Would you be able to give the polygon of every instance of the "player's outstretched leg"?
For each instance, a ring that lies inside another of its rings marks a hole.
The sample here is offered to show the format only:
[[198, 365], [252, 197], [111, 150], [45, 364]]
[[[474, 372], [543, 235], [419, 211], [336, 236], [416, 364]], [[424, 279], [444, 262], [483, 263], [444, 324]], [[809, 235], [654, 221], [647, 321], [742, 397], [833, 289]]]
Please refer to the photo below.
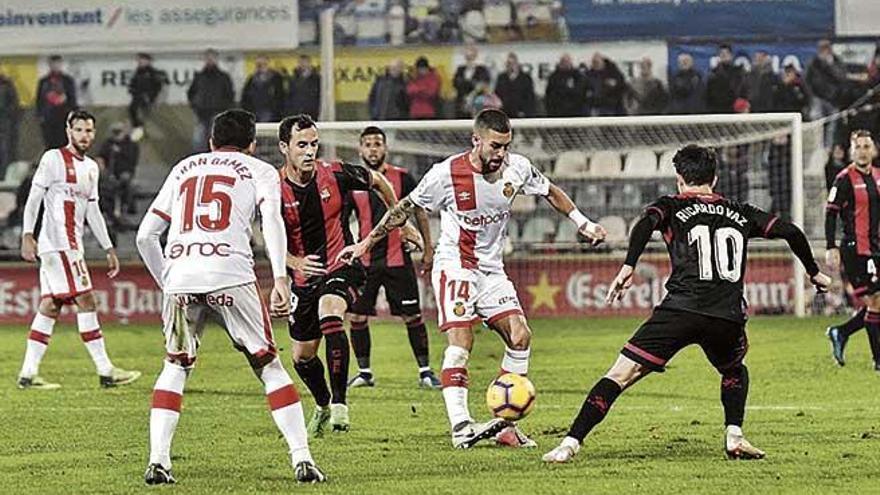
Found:
[[323, 435], [330, 418], [329, 406], [331, 395], [324, 374], [324, 367], [319, 357], [314, 354], [318, 341], [310, 342], [294, 342], [294, 368], [314, 398], [316, 406], [311, 419], [307, 427], [308, 434], [313, 437], [319, 437]]
[[868, 307], [865, 317], [865, 327], [867, 332], [874, 365], [875, 371], [880, 371], [880, 307], [875, 307], [875, 303], [872, 303], [872, 307]]
[[22, 389], [51, 390], [60, 388], [59, 384], [46, 382], [38, 373], [40, 364], [48, 346], [52, 335], [57, 315], [57, 311], [48, 311], [53, 317], [38, 311], [33, 320], [27, 341], [26, 351], [18, 380], [18, 387]]
[[95, 309], [95, 302], [94, 295], [90, 292], [76, 298], [80, 311], [77, 315], [77, 323], [80, 336], [88, 351], [95, 365], [99, 378], [99, 385], [104, 388], [109, 388], [132, 383], [141, 376], [141, 372], [124, 370], [113, 365], [107, 353], [104, 340]]
[[351, 344], [358, 364], [359, 372], [348, 383], [348, 388], [367, 387], [374, 387], [375, 383], [370, 361], [371, 349], [371, 336], [367, 317], [358, 315], [352, 315], [351, 322]]
[[429, 363], [429, 346], [426, 326], [420, 314], [409, 317], [404, 317], [404, 322], [407, 329], [408, 339], [419, 370], [419, 387], [431, 389], [441, 389], [441, 383], [432, 370]]
[[347, 403], [348, 371], [350, 356], [349, 342], [343, 327], [342, 317], [334, 315], [320, 317], [320, 328], [325, 340], [330, 386], [332, 393], [330, 408], [330, 425], [333, 431], [349, 431], [350, 423]]
[[[505, 351], [501, 364], [499, 374], [512, 373], [527, 376], [529, 368], [531, 331], [524, 317], [520, 314], [513, 315], [495, 320], [490, 325], [501, 335], [505, 343]], [[537, 443], [530, 439], [516, 424], [512, 424], [503, 429], [496, 435], [495, 440], [498, 445], [520, 448], [528, 448], [537, 447]]]
[[543, 462], [562, 463], [568, 462], [578, 453], [581, 444], [590, 431], [603, 420], [613, 404], [623, 391], [651, 372], [648, 368], [621, 354], [608, 373], [595, 384], [588, 394], [566, 437], [562, 440], [561, 444], [543, 456]]
[[308, 447], [307, 434], [302, 405], [297, 391], [291, 379], [277, 357], [257, 372], [264, 385], [272, 417], [288, 444], [291, 461], [297, 481], [314, 483], [326, 481], [326, 477], [323, 473], [315, 464]]
[[144, 476], [145, 483], [150, 485], [157, 484], [172, 484], [176, 482], [171, 471], [171, 461], [170, 450], [172, 441], [179, 419], [185, 382], [188, 374], [192, 368], [193, 360], [185, 359], [186, 368], [180, 364], [166, 360], [162, 370], [154, 386], [150, 416], [150, 451], [149, 464]]
[[749, 385], [748, 369], [744, 364], [739, 365], [723, 371], [721, 379], [721, 398], [725, 415], [725, 452], [729, 459], [763, 459], [766, 453], [751, 445], [749, 441], [745, 439], [742, 428]]
[[838, 365], [845, 366], [845, 360], [844, 353], [846, 345], [850, 336], [865, 326], [865, 316], [867, 311], [866, 307], [862, 307], [846, 322], [840, 325], [831, 326], [827, 328], [826, 334], [831, 342], [832, 348], [832, 355]]

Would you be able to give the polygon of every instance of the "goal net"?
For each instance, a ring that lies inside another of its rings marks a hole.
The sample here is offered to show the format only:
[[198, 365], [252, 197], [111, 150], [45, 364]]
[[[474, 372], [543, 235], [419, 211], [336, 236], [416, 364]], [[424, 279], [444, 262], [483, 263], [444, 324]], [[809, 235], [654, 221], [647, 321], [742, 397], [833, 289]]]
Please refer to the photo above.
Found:
[[[748, 202], [802, 225], [810, 238], [819, 239], [823, 231], [824, 178], [804, 174], [804, 136], [814, 148], [818, 141], [802, 130], [800, 114], [746, 114], [513, 120], [514, 136], [512, 151], [524, 155], [573, 198], [582, 211], [609, 230], [608, 243], [596, 249], [578, 243], [574, 226], [539, 198], [519, 196], [514, 204], [514, 215], [509, 224], [506, 265], [529, 315], [641, 314], [660, 301], [669, 268], [662, 240], [654, 239], [642, 260], [635, 285], [621, 304], [609, 309], [601, 301], [624, 256], [628, 232], [647, 204], [659, 196], [676, 192], [672, 155], [681, 146], [692, 143], [715, 147], [721, 160], [717, 190], [728, 197]], [[358, 162], [359, 132], [368, 125], [378, 125], [388, 134], [388, 162], [409, 169], [418, 180], [432, 164], [470, 148], [471, 120], [440, 121], [346, 122], [318, 123], [322, 157]], [[808, 306], [802, 272], [782, 241], [754, 241], [750, 250], [746, 292], [753, 313], [803, 313]], [[278, 149], [277, 124], [258, 124], [258, 156], [279, 166], [283, 160]], [[431, 223], [436, 241], [439, 221], [434, 217]]]

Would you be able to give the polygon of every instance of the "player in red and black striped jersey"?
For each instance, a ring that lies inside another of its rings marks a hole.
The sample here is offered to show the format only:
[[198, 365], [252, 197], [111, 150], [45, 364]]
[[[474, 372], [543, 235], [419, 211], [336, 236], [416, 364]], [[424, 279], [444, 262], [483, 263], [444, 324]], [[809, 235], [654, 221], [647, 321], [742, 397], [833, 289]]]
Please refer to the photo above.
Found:
[[[350, 265], [335, 261], [340, 251], [353, 242], [343, 213], [346, 199], [352, 191], [376, 189], [388, 204], [397, 203], [392, 187], [381, 174], [358, 165], [324, 161], [317, 158], [319, 143], [317, 126], [308, 115], [299, 115], [282, 120], [279, 130], [279, 147], [286, 160], [281, 170], [282, 213], [288, 237], [287, 264], [293, 278], [291, 318], [289, 328], [294, 344], [293, 353], [294, 367], [314, 397], [317, 406], [308, 427], [310, 435], [321, 436], [328, 422], [334, 430], [347, 431], [349, 426], [346, 392], [348, 379], [349, 345], [343, 326], [344, 315], [358, 298], [365, 280], [364, 268], [358, 263]], [[316, 354], [322, 337], [326, 340], [326, 356], [329, 368], [330, 388], [325, 380], [323, 365]]]
[[[349, 383], [349, 387], [375, 386], [370, 362], [371, 340], [368, 323], [369, 316], [376, 316], [375, 304], [379, 289], [383, 286], [391, 314], [402, 319], [407, 329], [409, 341], [419, 369], [419, 387], [440, 388], [440, 382], [430, 368], [427, 331], [421, 315], [419, 288], [412, 259], [404, 244], [401, 231], [395, 229], [360, 259], [367, 272], [366, 284], [362, 295], [351, 309], [351, 336], [352, 346], [360, 371]], [[398, 199], [406, 196], [416, 187], [416, 180], [404, 169], [386, 163], [387, 143], [384, 131], [378, 127], [368, 126], [360, 135], [359, 152], [364, 164], [385, 176], [393, 187]], [[380, 222], [387, 210], [384, 201], [374, 192], [355, 191], [351, 193], [350, 209], [357, 215], [360, 239], [367, 237], [374, 226]], [[427, 215], [423, 212], [415, 217], [424, 242], [423, 264], [429, 274], [433, 258], [433, 252]]]
[[[833, 357], [841, 367], [845, 364], [844, 351], [849, 337], [861, 328], [866, 328], [876, 371], [880, 371], [880, 281], [877, 270], [880, 265], [880, 169], [872, 166], [872, 162], [876, 155], [876, 146], [870, 132], [862, 129], [852, 132], [850, 139], [850, 154], [853, 162], [837, 175], [830, 190], [826, 210], [826, 261], [830, 268], [836, 270], [842, 260], [845, 276], [853, 288], [853, 295], [861, 299], [865, 307], [846, 323], [828, 328], [827, 335], [831, 341]], [[838, 217], [842, 222], [843, 237], [839, 246], [836, 240]]]
[[631, 284], [636, 263], [655, 229], [663, 233], [672, 266], [672, 273], [666, 285], [668, 294], [623, 348], [615, 365], [592, 387], [563, 442], [543, 457], [545, 462], [569, 462], [588, 433], [601, 422], [614, 402], [621, 393], [651, 372], [663, 372], [666, 364], [680, 349], [692, 344], [698, 344], [721, 376], [721, 399], [725, 415], [725, 451], [730, 458], [756, 459], [764, 457], [764, 452], [752, 446], [744, 437], [742, 430], [749, 379], [743, 360], [748, 348], [745, 330], [746, 312], [743, 288], [748, 240], [756, 237], [785, 239], [806, 270], [817, 289], [825, 290], [831, 279], [820, 272], [804, 233], [795, 225], [771, 215], [753, 206], [726, 199], [712, 192], [717, 176], [717, 158], [713, 150], [691, 145], [680, 150], [674, 158], [680, 195], [662, 197], [650, 206], [632, 230], [626, 261], [610, 287], [606, 302], [617, 301]]

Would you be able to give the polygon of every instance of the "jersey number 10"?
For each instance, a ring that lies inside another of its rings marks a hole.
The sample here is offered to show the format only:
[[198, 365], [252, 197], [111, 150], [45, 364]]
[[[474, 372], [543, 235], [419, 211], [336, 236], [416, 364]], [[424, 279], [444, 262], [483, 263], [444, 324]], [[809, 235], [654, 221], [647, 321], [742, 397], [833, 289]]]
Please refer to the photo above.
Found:
[[744, 244], [743, 235], [737, 230], [730, 227], [723, 227], [716, 230], [714, 236], [714, 243], [708, 225], [696, 225], [688, 232], [688, 245], [696, 243], [698, 254], [699, 274], [700, 280], [713, 280], [713, 259], [719, 278], [735, 283], [741, 279]]
[[[214, 232], [225, 230], [229, 226], [232, 203], [231, 197], [224, 191], [215, 189], [218, 185], [231, 187], [235, 185], [236, 178], [222, 175], [208, 175], [204, 176], [194, 176], [187, 179], [180, 185], [180, 193], [183, 197], [183, 219], [180, 232], [187, 232], [192, 230], [195, 222], [203, 231]], [[215, 211], [219, 212], [214, 219], [210, 214], [202, 214], [195, 217], [195, 210], [197, 190], [201, 190], [198, 203], [199, 207], [208, 207], [216, 203], [217, 207]]]

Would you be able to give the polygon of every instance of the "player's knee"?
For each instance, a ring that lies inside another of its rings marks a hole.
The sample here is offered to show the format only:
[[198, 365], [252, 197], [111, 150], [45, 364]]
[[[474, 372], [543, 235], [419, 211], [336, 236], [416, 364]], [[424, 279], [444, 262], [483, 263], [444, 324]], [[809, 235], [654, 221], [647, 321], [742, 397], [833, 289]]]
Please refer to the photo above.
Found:
[[633, 384], [646, 374], [651, 371], [642, 364], [627, 360], [628, 362], [618, 362], [606, 373], [605, 377], [618, 383], [623, 390]]
[[527, 324], [520, 325], [513, 325], [511, 329], [510, 338], [510, 347], [515, 350], [525, 350], [530, 347], [531, 331]]
[[96, 307], [96, 302], [94, 294], [92, 292], [88, 292], [81, 295], [76, 298], [76, 303], [80, 310], [86, 312], [90, 312], [95, 311]]
[[456, 368], [462, 368], [466, 367], [469, 359], [469, 350], [455, 345], [448, 345], [444, 352], [443, 369]]
[[343, 317], [346, 310], [347, 303], [344, 298], [334, 294], [326, 294], [320, 298], [318, 306], [319, 318], [322, 318], [328, 316], [336, 316]]
[[368, 323], [369, 317], [366, 315], [362, 315], [350, 313], [350, 322], [354, 324], [364, 324]]
[[57, 319], [60, 313], [61, 307], [61, 303], [51, 298], [46, 298], [41, 301], [38, 309], [40, 313], [48, 317], [53, 319]]
[[300, 363], [311, 359], [315, 357], [317, 350], [317, 345], [303, 345], [298, 343], [293, 346], [293, 360], [294, 364]]

